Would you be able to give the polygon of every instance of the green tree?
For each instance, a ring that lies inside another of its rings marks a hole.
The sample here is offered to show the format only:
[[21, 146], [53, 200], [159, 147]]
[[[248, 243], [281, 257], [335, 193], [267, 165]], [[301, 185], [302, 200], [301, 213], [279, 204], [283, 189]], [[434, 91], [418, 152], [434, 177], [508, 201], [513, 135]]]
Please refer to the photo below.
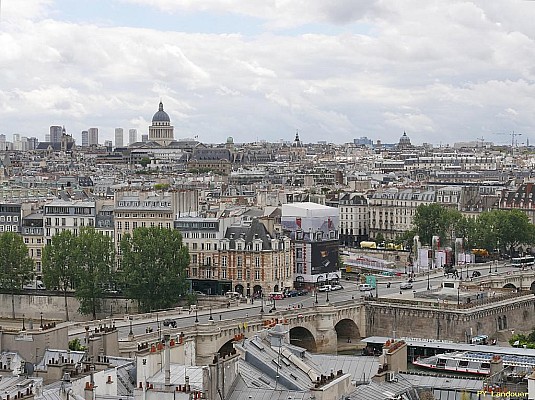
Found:
[[526, 214], [519, 210], [492, 210], [481, 214], [476, 221], [476, 241], [477, 247], [484, 248], [490, 251], [497, 249], [501, 252], [508, 252], [512, 253], [517, 246], [524, 244], [532, 244], [535, 240], [535, 226], [531, 224]]
[[80, 312], [83, 314], [91, 314], [94, 320], [96, 318], [97, 312], [101, 310], [101, 300], [105, 286], [109, 283], [114, 262], [114, 247], [111, 238], [97, 231], [92, 227], [86, 227], [81, 229], [79, 236], [77, 238], [78, 247], [77, 258], [79, 265], [77, 281], [77, 285], [75, 293], [80, 302]]
[[54, 287], [63, 292], [65, 311], [65, 318], [69, 322], [68, 292], [78, 275], [78, 239], [70, 230], [65, 230], [53, 236], [50, 243], [45, 246], [43, 250], [42, 260], [43, 268], [44, 282], [47, 287]]
[[72, 351], [85, 351], [86, 349], [86, 347], [81, 345], [80, 340], [81, 339], [76, 338], [71, 340], [68, 343], [68, 349]]
[[15, 318], [15, 307], [14, 296], [31, 277], [33, 270], [33, 260], [29, 257], [27, 248], [21, 236], [15, 233], [10, 232], [0, 233], [0, 286], [11, 293], [12, 313], [12, 318]]
[[455, 232], [455, 236], [459, 236], [456, 230], [457, 226], [465, 222], [464, 218], [459, 211], [447, 208], [437, 203], [433, 203], [428, 205], [419, 205], [416, 209], [413, 220], [414, 230], [419, 237], [422, 244], [431, 245], [433, 236], [440, 236], [440, 243], [446, 243], [451, 237], [453, 232]]
[[189, 252], [182, 242], [182, 237], [179, 231], [159, 228], [136, 228], [132, 234], [124, 234], [120, 244], [122, 256], [122, 268], [127, 296], [138, 301], [141, 310], [146, 311], [173, 307], [187, 291], [187, 287], [185, 270], [189, 263]]
[[150, 165], [150, 158], [147, 157], [143, 157], [140, 161], [140, 165], [144, 168], [146, 168], [149, 163]]

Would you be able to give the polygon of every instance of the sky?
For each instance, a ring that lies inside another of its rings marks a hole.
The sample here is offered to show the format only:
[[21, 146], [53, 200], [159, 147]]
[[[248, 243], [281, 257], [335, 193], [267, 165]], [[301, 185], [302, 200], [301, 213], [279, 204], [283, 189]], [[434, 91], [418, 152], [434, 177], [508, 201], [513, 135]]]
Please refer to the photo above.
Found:
[[517, 0], [187, 0], [0, 0], [0, 130], [10, 141], [14, 133], [43, 140], [51, 125], [62, 125], [80, 143], [82, 130], [99, 127], [99, 141], [112, 140], [115, 127], [137, 128], [139, 138], [146, 133], [161, 100], [171, 119], [176, 139], [196, 137], [204, 143], [222, 143], [231, 135], [235, 143], [292, 140], [298, 130], [303, 143], [323, 141], [343, 144], [364, 136], [387, 143], [395, 143], [405, 131], [413, 144], [432, 143], [438, 145], [481, 140], [510, 145], [513, 132], [522, 134], [514, 138], [519, 144], [535, 140], [535, 1]]

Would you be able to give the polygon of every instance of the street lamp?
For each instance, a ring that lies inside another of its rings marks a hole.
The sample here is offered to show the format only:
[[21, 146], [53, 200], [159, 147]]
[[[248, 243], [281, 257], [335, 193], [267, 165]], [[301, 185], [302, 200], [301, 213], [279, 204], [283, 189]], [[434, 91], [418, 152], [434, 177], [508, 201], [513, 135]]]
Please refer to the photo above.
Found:
[[22, 331], [25, 331], [26, 330], [25, 325], [25, 314], [23, 314], [22, 327]]
[[329, 290], [327, 290], [326, 293], [327, 294], [326, 298], [326, 302], [329, 303]]
[[498, 268], [497, 270], [498, 266], [498, 260], [495, 260], [495, 271], [497, 274], [498, 270]]
[[44, 328], [43, 321], [43, 312], [40, 312], [40, 328], [42, 329]]
[[492, 263], [490, 263], [489, 266], [489, 276], [492, 272]]
[[316, 287], [315, 294], [315, 304], [318, 304], [318, 291]]
[[466, 278], [468, 281], [469, 277], [469, 273], [468, 271], [469, 265], [467, 262], [466, 267]]
[[[430, 288], [430, 270], [428, 267], [427, 282], [427, 289], [429, 292]], [[462, 273], [461, 271], [461, 275], [462, 277]]]
[[276, 311], [276, 298], [274, 297], [272, 299], [273, 301], [273, 305], [270, 311], [270, 312], [272, 311]]
[[264, 310], [263, 293], [261, 295], [261, 308], [260, 313], [263, 314], [264, 314]]
[[209, 320], [212, 321], [213, 321], [212, 312], [212, 307], [210, 303], [210, 309]]
[[133, 320], [132, 316], [129, 316], [129, 328], [130, 328], [129, 332], [129, 336], [132, 337], [133, 337], [132, 322], [132, 318]]
[[460, 286], [458, 286], [457, 300], [457, 304], [459, 307], [460, 303]]

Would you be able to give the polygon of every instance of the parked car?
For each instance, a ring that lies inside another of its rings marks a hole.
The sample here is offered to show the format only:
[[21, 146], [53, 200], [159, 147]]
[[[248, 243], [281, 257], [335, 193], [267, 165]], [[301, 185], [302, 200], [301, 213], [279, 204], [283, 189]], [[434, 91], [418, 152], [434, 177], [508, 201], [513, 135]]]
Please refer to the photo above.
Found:
[[332, 290], [332, 286], [330, 285], [325, 285], [321, 286], [318, 290], [318, 291], [323, 292], [331, 291]]
[[296, 290], [291, 290], [287, 293], [286, 297], [296, 297], [298, 295], [298, 291]]
[[359, 284], [359, 291], [370, 291], [374, 290], [374, 287], [370, 284]]
[[481, 276], [481, 272], [477, 271], [473, 271], [472, 276], [473, 277], [477, 277]]
[[166, 326], [168, 326], [174, 328], [178, 327], [177, 326], [177, 322], [174, 320], [170, 319], [166, 319], [163, 321], [163, 325]]
[[343, 286], [339, 284], [335, 285], [333, 285], [331, 289], [333, 291], [338, 290], [342, 290], [343, 288]]
[[308, 290], [304, 289], [298, 291], [298, 296], [304, 296], [308, 294], [309, 293]]
[[413, 288], [413, 284], [410, 282], [404, 282], [400, 284], [400, 289], [403, 290], [411, 289]]

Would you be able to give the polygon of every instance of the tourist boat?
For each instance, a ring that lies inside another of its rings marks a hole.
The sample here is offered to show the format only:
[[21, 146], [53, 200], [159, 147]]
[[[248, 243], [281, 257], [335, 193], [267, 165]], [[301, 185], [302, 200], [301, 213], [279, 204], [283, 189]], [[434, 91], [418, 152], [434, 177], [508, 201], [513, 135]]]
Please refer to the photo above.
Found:
[[[424, 358], [420, 358], [413, 361], [413, 364], [420, 367], [431, 369], [437, 371], [442, 371], [480, 375], [490, 375], [491, 359], [496, 356], [490, 353], [485, 353], [469, 351], [458, 351], [456, 352], [446, 353]], [[524, 374], [529, 373], [535, 368], [535, 357], [512, 355], [501, 355], [504, 369], [507, 367], [508, 373]]]

